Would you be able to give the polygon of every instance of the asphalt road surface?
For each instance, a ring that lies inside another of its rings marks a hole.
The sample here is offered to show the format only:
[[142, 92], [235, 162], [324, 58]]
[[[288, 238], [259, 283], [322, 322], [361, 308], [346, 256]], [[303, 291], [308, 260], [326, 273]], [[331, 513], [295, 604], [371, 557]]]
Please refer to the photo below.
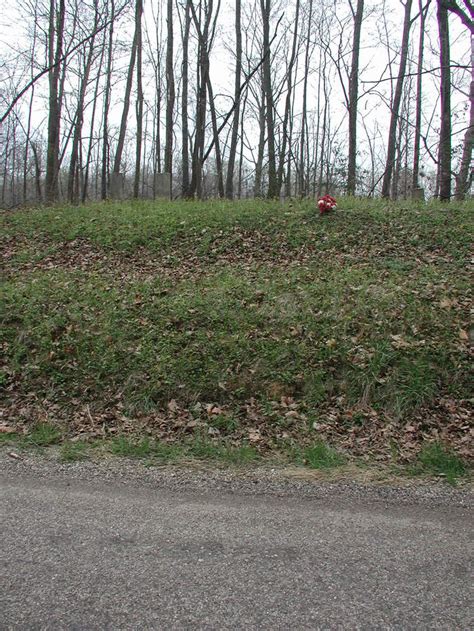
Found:
[[12, 462], [0, 469], [1, 554], [0, 629], [72, 629], [76, 630], [119, 629], [469, 629], [474, 627], [471, 586], [471, 510], [465, 497], [411, 495], [405, 491], [356, 490], [313, 484], [309, 491], [284, 482], [274, 485], [243, 482], [237, 480], [208, 483], [203, 475], [194, 485], [166, 483], [161, 474], [141, 480], [139, 475], [105, 475], [102, 469], [83, 474], [77, 469], [33, 468]]

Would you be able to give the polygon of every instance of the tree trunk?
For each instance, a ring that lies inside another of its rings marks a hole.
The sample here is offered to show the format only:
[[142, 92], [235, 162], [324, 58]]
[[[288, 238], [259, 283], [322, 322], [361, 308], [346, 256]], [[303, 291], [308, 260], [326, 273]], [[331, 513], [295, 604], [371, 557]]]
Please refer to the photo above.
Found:
[[396, 142], [397, 140], [396, 133], [399, 117], [399, 112], [404, 80], [405, 76], [408, 53], [409, 36], [411, 24], [410, 16], [411, 14], [412, 0], [406, 0], [405, 8], [399, 70], [392, 107], [390, 122], [386, 163], [382, 186], [382, 197], [389, 198], [393, 171], [396, 153]]
[[438, 12], [437, 10], [440, 50], [441, 81], [440, 92], [441, 114], [441, 123], [439, 139], [439, 198], [443, 201], [449, 201], [451, 197], [451, 83], [450, 60], [450, 49], [448, 11], [443, 0], [438, 0]]
[[263, 38], [263, 53], [264, 57], [263, 68], [263, 83], [266, 106], [266, 118], [268, 153], [268, 183], [267, 198], [275, 200], [279, 195], [276, 167], [275, 140], [274, 111], [274, 101], [272, 88], [271, 67], [270, 38], [270, 20], [271, 0], [260, 0], [262, 18]]
[[424, 8], [422, 4], [423, 0], [419, 0], [420, 25], [419, 34], [419, 40], [417, 66], [416, 101], [415, 110], [414, 150], [413, 162], [412, 185], [412, 192], [419, 188], [420, 145], [421, 131], [422, 97], [422, 77], [424, 50], [424, 42], [426, 18], [431, 0], [427, 1]]
[[49, 100], [47, 153], [45, 191], [47, 204], [57, 202], [59, 195], [59, 152], [61, 108], [62, 103], [60, 85], [61, 65], [60, 61], [63, 54], [63, 41], [65, 14], [65, 0], [59, 0], [59, 7], [57, 13], [55, 0], [50, 0], [49, 30], [48, 34], [49, 50], [49, 64], [51, 68], [49, 72]]
[[296, 5], [292, 48], [287, 70], [287, 91], [286, 95], [284, 117], [282, 129], [282, 141], [279, 159], [279, 163], [277, 175], [278, 187], [278, 193], [280, 194], [282, 185], [285, 162], [290, 159], [287, 155], [287, 146], [289, 145], [288, 132], [288, 128], [291, 106], [293, 83], [293, 70], [295, 62], [298, 32], [298, 28], [300, 4], [299, 0], [296, 0]]
[[143, 106], [144, 100], [142, 78], [142, 27], [141, 23], [142, 19], [143, 7], [142, 0], [137, 0], [136, 24], [137, 40], [137, 58], [136, 62], [137, 68], [137, 91], [136, 114], [137, 119], [136, 136], [136, 146], [135, 169], [133, 193], [135, 200], [139, 195], [141, 164], [141, 159], [143, 136]]
[[[113, 166], [113, 173], [117, 176], [120, 172], [123, 152], [130, 105], [130, 99], [132, 87], [134, 70], [136, 61], [137, 47], [137, 42], [138, 32], [137, 34], [138, 21], [136, 16], [135, 21], [135, 28], [131, 51], [124, 96], [124, 103], [123, 107], [118, 141]], [[136, 0], [135, 10], [137, 15], [141, 7], [141, 0]]]
[[240, 86], [242, 67], [242, 42], [241, 19], [241, 0], [235, 0], [235, 22], [236, 44], [236, 61], [234, 87], [234, 97], [235, 107], [233, 115], [232, 130], [227, 169], [225, 191], [225, 196], [229, 199], [233, 199], [234, 177], [234, 173], [237, 147], [240, 116], [240, 101], [241, 95], [240, 90]]
[[[78, 170], [79, 148], [82, 140], [82, 132], [84, 117], [84, 109], [86, 93], [89, 83], [89, 78], [94, 56], [95, 36], [89, 40], [87, 57], [85, 61], [82, 78], [80, 83], [78, 103], [76, 111], [72, 145], [70, 158], [67, 190], [68, 202], [73, 203], [78, 203], [78, 184], [77, 180]], [[96, 11], [93, 32], [97, 31], [98, 15]]]
[[187, 0], [185, 8], [184, 27], [182, 38], [182, 45], [183, 49], [182, 56], [182, 96], [181, 105], [182, 135], [182, 182], [181, 193], [183, 198], [188, 197], [190, 184], [189, 175], [189, 140], [188, 117], [188, 84], [189, 80], [188, 75], [189, 62], [188, 58], [191, 17], [189, 0]]
[[109, 176], [109, 121], [110, 95], [112, 84], [112, 66], [113, 52], [114, 32], [115, 4], [114, 0], [111, 0], [110, 4], [111, 8], [109, 35], [107, 51], [107, 65], [105, 73], [106, 78], [104, 96], [104, 116], [102, 132], [102, 159], [100, 185], [100, 195], [101, 199], [107, 199], [108, 184]]
[[463, 149], [459, 172], [456, 177], [455, 196], [456, 200], [463, 200], [468, 192], [470, 184], [472, 180], [472, 158], [474, 142], [474, 34], [471, 34], [471, 72], [470, 95], [470, 116], [469, 125], [464, 136]]
[[357, 124], [358, 102], [359, 74], [360, 42], [364, 8], [364, 0], [357, 0], [357, 6], [354, 14], [351, 2], [351, 9], [353, 13], [354, 26], [352, 56], [351, 67], [348, 90], [349, 101], [348, 106], [349, 119], [348, 160], [347, 190], [348, 195], [354, 195], [356, 190], [356, 169], [357, 147]]
[[175, 96], [175, 88], [173, 66], [173, 45], [174, 41], [173, 36], [173, 0], [167, 0], [167, 40], [166, 63], [166, 87], [167, 91], [166, 114], [165, 143], [164, 166], [164, 171], [172, 176], [173, 148], [173, 116]]

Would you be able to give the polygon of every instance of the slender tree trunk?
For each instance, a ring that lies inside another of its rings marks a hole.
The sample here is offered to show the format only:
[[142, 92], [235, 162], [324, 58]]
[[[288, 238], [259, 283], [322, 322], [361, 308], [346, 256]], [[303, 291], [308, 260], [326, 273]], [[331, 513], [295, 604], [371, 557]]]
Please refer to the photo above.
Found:
[[108, 193], [109, 169], [109, 140], [108, 119], [110, 106], [111, 94], [112, 67], [113, 55], [113, 40], [114, 30], [115, 8], [115, 0], [110, 0], [111, 4], [110, 25], [108, 35], [107, 60], [106, 73], [106, 81], [104, 95], [103, 122], [102, 156], [101, 165], [101, 199], [106, 200]]
[[254, 197], [260, 197], [263, 195], [262, 188], [262, 179], [263, 163], [265, 144], [265, 125], [266, 119], [265, 96], [262, 82], [262, 88], [261, 103], [259, 103], [259, 138], [257, 160], [255, 170]]
[[226, 178], [225, 194], [228, 199], [233, 199], [234, 178], [234, 174], [238, 136], [240, 117], [240, 101], [241, 95], [240, 90], [240, 86], [242, 70], [242, 41], [241, 18], [241, 0], [235, 0], [235, 23], [236, 45], [236, 61], [234, 83], [234, 97], [235, 107], [233, 115], [232, 130]]
[[[78, 170], [79, 148], [82, 140], [82, 132], [84, 117], [84, 109], [86, 94], [89, 82], [89, 78], [94, 56], [95, 40], [95, 35], [89, 41], [87, 56], [85, 62], [79, 89], [79, 95], [75, 118], [72, 147], [71, 151], [69, 168], [67, 194], [69, 203], [77, 203], [78, 199], [78, 184], [77, 180]], [[94, 34], [97, 29], [98, 15], [96, 11], [93, 29]]]
[[313, 0], [309, 0], [309, 12], [306, 38], [304, 71], [302, 104], [301, 127], [299, 153], [298, 186], [298, 195], [303, 198], [306, 193], [305, 180], [305, 168], [304, 164], [305, 160], [305, 147], [306, 139], [305, 135], [307, 127], [307, 100], [310, 57], [310, 47], [312, 26], [313, 4]]
[[[99, 89], [100, 85], [101, 73], [100, 69], [102, 66], [106, 49], [104, 44], [101, 48], [101, 53], [99, 61], [99, 69], [96, 76], [90, 124], [90, 128], [89, 141], [82, 184], [81, 199], [82, 203], [86, 202], [88, 194], [89, 174], [92, 161], [92, 154], [94, 146], [94, 134], [95, 122], [97, 110]], [[102, 181], [100, 184], [100, 193], [99, 190], [99, 174], [101, 177], [101, 168], [98, 167], [101, 165], [101, 158], [102, 148], [99, 142], [97, 142], [97, 159], [95, 171], [95, 198], [101, 197], [102, 190], [101, 189]]]
[[470, 184], [472, 180], [472, 160], [474, 141], [474, 34], [471, 34], [471, 72], [470, 95], [470, 116], [469, 125], [464, 136], [463, 149], [459, 172], [456, 177], [455, 196], [456, 200], [463, 200], [468, 192]]
[[396, 143], [397, 139], [396, 132], [399, 119], [399, 112], [406, 69], [408, 53], [409, 36], [411, 24], [411, 14], [412, 0], [406, 0], [405, 4], [403, 30], [400, 57], [400, 63], [391, 114], [389, 132], [387, 154], [385, 169], [382, 186], [382, 197], [387, 198], [390, 196], [391, 183], [396, 153]]
[[440, 49], [441, 83], [440, 91], [441, 113], [441, 123], [439, 139], [439, 196], [441, 201], [449, 201], [451, 197], [451, 87], [450, 56], [449, 22], [448, 24], [448, 11], [443, 0], [438, 0], [438, 12], [437, 10]]
[[113, 166], [113, 173], [117, 176], [120, 172], [125, 141], [130, 104], [130, 99], [132, 87], [134, 70], [136, 61], [137, 47], [137, 42], [138, 32], [137, 34], [138, 21], [137, 17], [141, 8], [141, 0], [136, 0], [135, 9], [135, 29], [132, 44], [130, 58], [127, 75], [124, 98], [124, 103], [123, 107], [118, 141]]
[[191, 19], [190, 5], [189, 0], [187, 0], [185, 8], [184, 25], [182, 40], [183, 51], [182, 54], [182, 78], [181, 111], [182, 150], [182, 182], [181, 193], [183, 198], [187, 198], [189, 194], [190, 179], [189, 176], [189, 139], [188, 116], [188, 84], [189, 80], [188, 76], [189, 64], [189, 39]]
[[143, 7], [142, 0], [137, 0], [137, 12], [136, 16], [137, 22], [136, 26], [137, 34], [137, 58], [136, 62], [137, 84], [137, 91], [136, 114], [137, 119], [136, 136], [136, 146], [135, 169], [133, 193], [133, 198], [138, 198], [139, 194], [141, 163], [141, 158], [143, 138], [143, 106], [144, 100], [142, 78], [142, 19]]
[[263, 52], [264, 56], [263, 69], [263, 84], [265, 96], [266, 106], [267, 146], [268, 144], [268, 185], [267, 198], [272, 199], [277, 198], [279, 194], [276, 167], [275, 138], [274, 113], [274, 97], [272, 88], [271, 67], [270, 36], [270, 24], [271, 0], [260, 0], [262, 18], [263, 38]]
[[296, 4], [294, 26], [293, 39], [292, 48], [287, 70], [287, 90], [286, 95], [284, 117], [282, 129], [282, 139], [277, 176], [278, 193], [280, 194], [283, 181], [283, 177], [285, 162], [290, 159], [287, 155], [287, 147], [289, 143], [288, 134], [288, 127], [290, 114], [292, 94], [293, 84], [293, 69], [295, 64], [298, 33], [298, 28], [300, 4], [299, 0], [296, 0]]
[[175, 95], [175, 87], [173, 67], [173, 48], [174, 44], [173, 31], [173, 0], [167, 0], [167, 41], [166, 64], [166, 84], [167, 92], [166, 115], [165, 147], [164, 162], [164, 171], [172, 176], [173, 148], [173, 118]]
[[239, 200], [242, 196], [242, 190], [243, 162], [244, 140], [244, 130], [245, 114], [246, 106], [247, 102], [248, 92], [246, 92], [243, 102], [240, 120], [240, 140], [239, 161], [238, 184], [238, 190], [237, 194]]
[[25, 141], [25, 149], [23, 158], [24, 162], [23, 169], [23, 203], [26, 203], [28, 193], [27, 189], [28, 167], [29, 149], [31, 141], [31, 127], [34, 96], [35, 89], [33, 85], [31, 92], [28, 111], [27, 125]]
[[63, 54], [63, 43], [65, 12], [65, 0], [58, 0], [59, 4], [56, 11], [56, 0], [50, 0], [50, 8], [48, 41], [49, 51], [49, 64], [52, 68], [49, 72], [49, 101], [48, 124], [48, 134], [45, 190], [47, 203], [53, 203], [57, 201], [59, 196], [59, 154], [60, 132], [61, 106], [62, 102], [61, 98], [60, 81], [62, 65], [60, 61]]
[[422, 77], [424, 50], [424, 42], [426, 18], [431, 0], [427, 1], [423, 8], [423, 0], [419, 0], [420, 25], [419, 34], [419, 40], [417, 66], [416, 101], [415, 112], [414, 147], [412, 183], [412, 190], [419, 188], [420, 147], [421, 131], [422, 97]]
[[357, 147], [357, 124], [358, 102], [359, 74], [360, 42], [364, 8], [364, 0], [357, 0], [357, 6], [354, 14], [351, 2], [351, 9], [353, 13], [354, 23], [353, 43], [352, 52], [351, 70], [349, 78], [348, 94], [349, 98], [348, 108], [349, 118], [348, 160], [347, 193], [350, 195], [354, 195], [356, 191], [356, 169]]
[[218, 130], [216, 112], [215, 107], [212, 87], [209, 75], [207, 77], [207, 84], [209, 100], [209, 105], [213, 132], [216, 161], [216, 171], [219, 197], [222, 198], [225, 196], [223, 172], [222, 160]]

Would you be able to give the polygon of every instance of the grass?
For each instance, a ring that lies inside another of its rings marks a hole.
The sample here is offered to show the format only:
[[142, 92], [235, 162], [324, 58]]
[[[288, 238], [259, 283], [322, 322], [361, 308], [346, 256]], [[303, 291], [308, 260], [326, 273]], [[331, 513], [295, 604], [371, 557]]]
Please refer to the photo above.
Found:
[[304, 463], [311, 468], [316, 469], [329, 469], [341, 466], [347, 461], [342, 455], [322, 441], [317, 441], [317, 442], [303, 450]]
[[[207, 462], [231, 467], [276, 466], [296, 466], [327, 473], [336, 472], [340, 475], [354, 475], [354, 471], [367, 472], [374, 468], [366, 461], [348, 456], [319, 439], [305, 447], [293, 444], [280, 446], [278, 450], [262, 455], [253, 445], [243, 444], [238, 446], [197, 436], [182, 442], [168, 443], [154, 439], [128, 435], [92, 440], [69, 439], [55, 426], [45, 423], [34, 425], [26, 434], [0, 434], [0, 445], [21, 450], [57, 448], [57, 457], [61, 462], [70, 463], [102, 457], [106, 454], [139, 460], [150, 466], [169, 464], [188, 464], [192, 462]], [[423, 445], [415, 460], [405, 465], [392, 465], [386, 472], [387, 478], [420, 477], [432, 476], [443, 479], [453, 486], [461, 479], [470, 478], [471, 470], [466, 462], [451, 449], [440, 442], [436, 442]]]
[[453, 450], [446, 447], [438, 441], [424, 446], [419, 454], [417, 463], [415, 465], [415, 472], [444, 477], [450, 484], [455, 484], [458, 478], [468, 475], [468, 468], [465, 462], [453, 452]]
[[[120, 427], [121, 419], [162, 418], [161, 433], [184, 444], [189, 437], [184, 427], [190, 421], [224, 439], [229, 438], [243, 451], [221, 452], [224, 459], [251, 460], [255, 449], [245, 443], [257, 426], [263, 437], [256, 445], [258, 452], [289, 440], [303, 448], [315, 444], [314, 462], [318, 462], [318, 433], [312, 429], [314, 419], [338, 432], [356, 426], [369, 433], [367, 418], [402, 428], [425, 410], [429, 419], [441, 398], [454, 406], [470, 398], [470, 367], [467, 341], [470, 282], [465, 272], [472, 235], [473, 202], [449, 207], [341, 198], [337, 214], [320, 219], [310, 202], [283, 204], [254, 200], [246, 202], [125, 202], [4, 213], [1, 218], [6, 267], [0, 316], [5, 362], [0, 374], [0, 387], [14, 416], [30, 401], [43, 402], [30, 412], [33, 425], [46, 412], [72, 429], [107, 416], [107, 423]], [[132, 445], [116, 439], [113, 450], [136, 457], [152, 448], [146, 437]], [[204, 458], [213, 445], [192, 435], [194, 453]], [[35, 444], [58, 441], [57, 435], [38, 431]], [[170, 421], [164, 421], [171, 401], [178, 406]], [[175, 457], [164, 448], [161, 458]], [[207, 413], [210, 404], [217, 412]]]

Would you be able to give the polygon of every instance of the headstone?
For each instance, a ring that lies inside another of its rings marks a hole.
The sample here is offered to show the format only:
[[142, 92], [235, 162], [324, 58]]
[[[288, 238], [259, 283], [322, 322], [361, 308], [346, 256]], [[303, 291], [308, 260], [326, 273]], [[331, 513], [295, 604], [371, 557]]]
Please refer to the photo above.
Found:
[[110, 180], [110, 197], [113, 199], [123, 199], [124, 195], [124, 182], [125, 178], [123, 173], [112, 173]]
[[171, 199], [171, 173], [159, 173], [155, 175], [155, 185], [154, 189], [156, 198], [162, 198]]

